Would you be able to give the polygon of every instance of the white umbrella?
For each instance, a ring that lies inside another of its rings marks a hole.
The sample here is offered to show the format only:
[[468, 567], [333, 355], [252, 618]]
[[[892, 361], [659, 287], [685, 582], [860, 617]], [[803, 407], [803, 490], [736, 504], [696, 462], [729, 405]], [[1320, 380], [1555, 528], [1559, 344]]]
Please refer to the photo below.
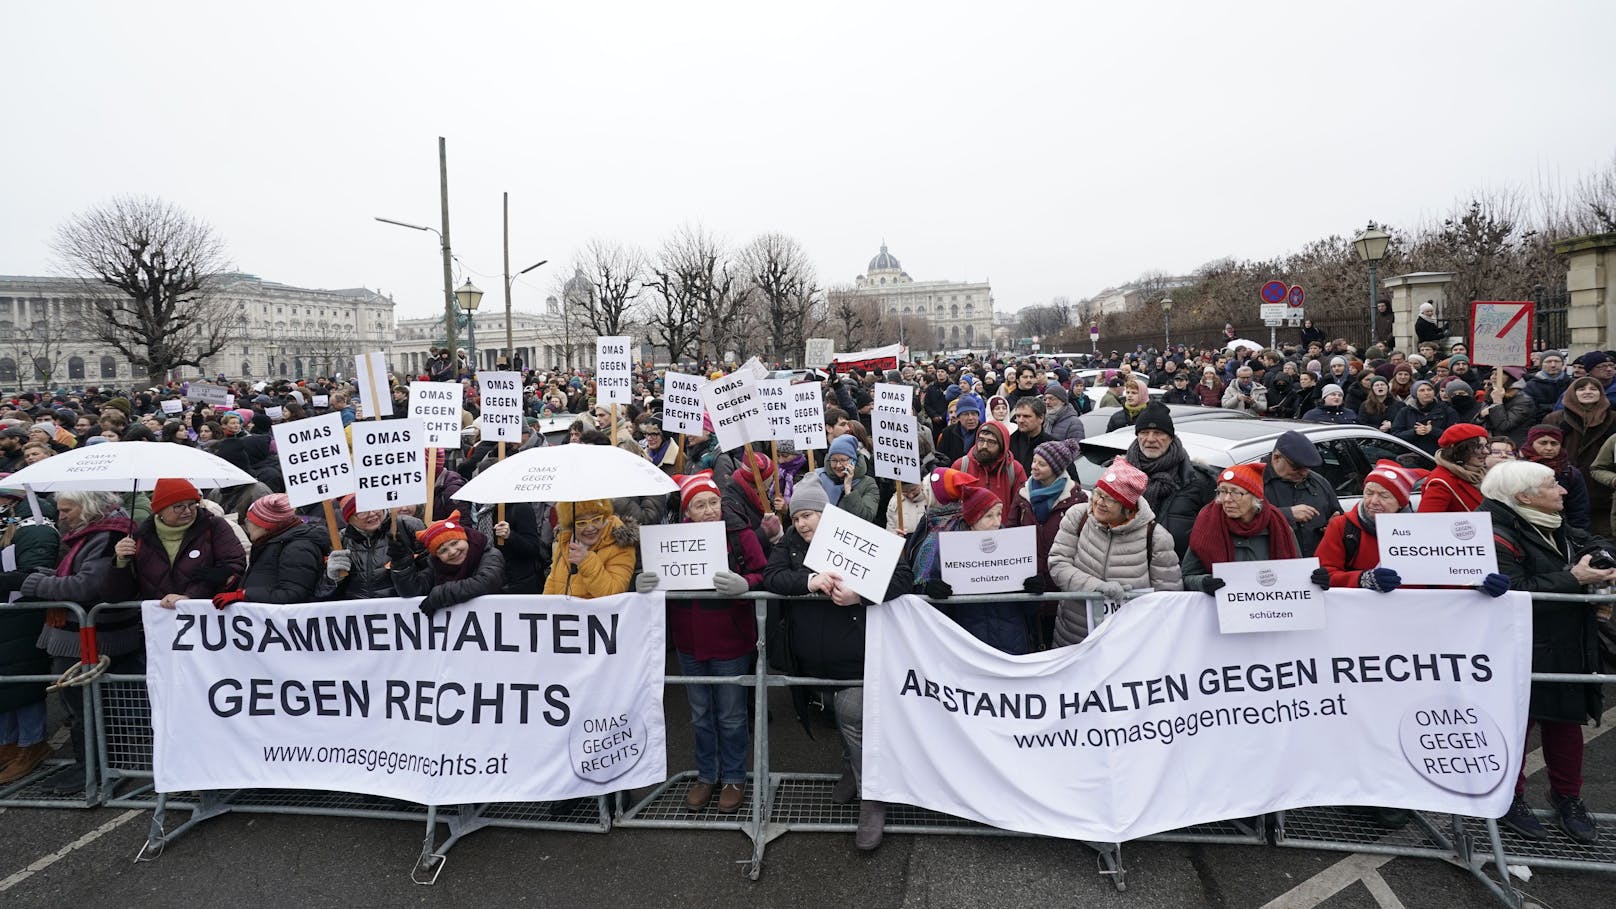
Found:
[[1266, 345], [1260, 343], [1249, 339], [1237, 339], [1225, 345], [1224, 350], [1231, 351], [1238, 347], [1243, 347], [1249, 350], [1262, 350], [1266, 349]]
[[160, 478], [186, 478], [199, 488], [228, 487], [256, 482], [255, 478], [221, 458], [193, 447], [170, 443], [144, 442], [118, 442], [80, 447], [45, 459], [12, 474], [3, 481], [8, 488], [24, 487], [41, 492], [77, 490], [132, 491], [136, 489], [152, 490]]
[[659, 495], [677, 490], [677, 484], [648, 460], [616, 447], [585, 444], [570, 444], [559, 446], [537, 447], [521, 451], [490, 467], [460, 488], [453, 498], [478, 503], [553, 502]]

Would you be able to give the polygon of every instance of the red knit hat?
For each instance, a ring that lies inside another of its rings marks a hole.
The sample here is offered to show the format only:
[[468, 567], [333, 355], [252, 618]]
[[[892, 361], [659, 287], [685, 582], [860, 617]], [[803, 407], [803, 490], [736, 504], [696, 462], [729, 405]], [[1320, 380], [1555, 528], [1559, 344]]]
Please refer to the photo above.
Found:
[[1406, 468], [1392, 460], [1382, 459], [1376, 463], [1364, 481], [1366, 483], [1375, 483], [1392, 494], [1397, 500], [1400, 506], [1407, 506], [1410, 501], [1412, 489], [1415, 483], [1415, 479]]
[[1124, 456], [1118, 455], [1095, 485], [1095, 489], [1104, 493], [1131, 511], [1137, 509], [1139, 500], [1148, 482], [1148, 476], [1129, 463]]
[[339, 507], [341, 518], [345, 523], [349, 523], [357, 512], [357, 504], [356, 495], [352, 494], [348, 494], [339, 499]]
[[248, 520], [260, 527], [269, 530], [276, 530], [298, 521], [297, 515], [290, 504], [288, 496], [283, 493], [273, 493], [257, 499], [249, 508], [246, 516]]
[[178, 478], [161, 478], [155, 484], [150, 503], [151, 511], [155, 513], [177, 503], [187, 501], [199, 501], [202, 496], [195, 486], [189, 480]]
[[1449, 448], [1466, 440], [1476, 438], [1486, 439], [1488, 435], [1487, 430], [1479, 425], [1471, 423], [1455, 423], [1442, 432], [1438, 440], [1438, 446], [1442, 448]]
[[1001, 499], [994, 493], [979, 486], [970, 486], [965, 488], [961, 497], [964, 519], [967, 526], [973, 525], [996, 505], [1002, 505]]
[[960, 500], [964, 490], [970, 486], [980, 484], [982, 478], [951, 468], [935, 468], [928, 476], [928, 481], [931, 486], [935, 500], [940, 504], [952, 503]]
[[769, 457], [754, 450], [748, 449], [740, 470], [750, 475], [752, 463], [756, 463], [759, 475], [764, 479], [772, 477], [775, 470], [775, 465]]
[[1230, 484], [1246, 490], [1261, 500], [1264, 496], [1263, 477], [1264, 466], [1260, 463], [1246, 463], [1227, 468], [1218, 473], [1217, 480], [1218, 484]]
[[467, 541], [467, 534], [460, 520], [460, 512], [456, 510], [448, 517], [436, 522], [416, 534], [417, 539], [422, 543], [428, 553], [435, 553], [437, 548], [447, 542], [454, 540]]
[[679, 484], [680, 496], [680, 512], [686, 511], [694, 497], [703, 491], [709, 491], [715, 494], [720, 494], [719, 488], [713, 479], [711, 470], [706, 470], [694, 474], [675, 476], [675, 481]]

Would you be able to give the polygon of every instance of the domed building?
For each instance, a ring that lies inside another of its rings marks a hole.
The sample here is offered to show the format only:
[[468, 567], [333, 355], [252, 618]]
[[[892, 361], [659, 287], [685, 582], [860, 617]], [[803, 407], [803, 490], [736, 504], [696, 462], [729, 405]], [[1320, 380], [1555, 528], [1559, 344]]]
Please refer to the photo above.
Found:
[[931, 351], [984, 350], [991, 347], [994, 304], [990, 284], [985, 282], [914, 281], [883, 242], [879, 251], [869, 262], [865, 273], [855, 279], [855, 295], [879, 300], [884, 313], [904, 321], [903, 317], [922, 318], [931, 326], [934, 337], [924, 338], [908, 335], [904, 339], [912, 350], [918, 352]]

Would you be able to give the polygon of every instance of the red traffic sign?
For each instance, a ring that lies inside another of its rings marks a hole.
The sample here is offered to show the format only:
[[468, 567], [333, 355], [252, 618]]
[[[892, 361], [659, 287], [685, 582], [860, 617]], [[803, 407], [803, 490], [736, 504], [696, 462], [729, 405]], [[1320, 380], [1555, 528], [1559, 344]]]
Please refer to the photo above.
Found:
[[1305, 292], [1301, 285], [1296, 285], [1289, 288], [1286, 301], [1291, 308], [1299, 308], [1303, 307], [1305, 299]]
[[1275, 280], [1266, 283], [1261, 287], [1260, 296], [1263, 301], [1273, 304], [1285, 302], [1290, 287], [1283, 282]]

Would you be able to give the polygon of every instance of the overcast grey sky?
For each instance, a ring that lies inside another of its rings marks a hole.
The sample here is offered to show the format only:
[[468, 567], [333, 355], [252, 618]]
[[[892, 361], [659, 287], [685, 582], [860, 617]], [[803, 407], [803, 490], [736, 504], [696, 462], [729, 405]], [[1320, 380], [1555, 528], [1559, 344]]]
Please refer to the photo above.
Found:
[[817, 264], [822, 285], [853, 280], [884, 239], [915, 279], [991, 279], [1000, 309], [1091, 293], [1154, 268], [1177, 273], [1221, 256], [1270, 256], [1375, 219], [1397, 225], [1432, 217], [1468, 190], [1568, 178], [1609, 162], [1616, 151], [1610, 48], [1616, 40], [1616, 2], [1184, 3], [350, 3], [6, 3], [0, 21], [8, 37], [0, 209], [0, 274], [52, 273], [47, 241], [61, 219], [120, 192], [160, 195], [216, 226], [238, 268], [284, 283], [321, 287], [370, 286], [395, 294], [401, 317], [441, 312], [441, 273], [434, 236], [375, 223], [376, 215], [436, 226], [439, 217], [436, 136], [448, 137], [454, 250], [498, 302], [501, 191], [512, 193], [512, 269], [551, 259], [515, 289], [517, 308], [538, 308], [559, 267], [593, 236], [654, 248], [681, 223], [699, 223], [738, 245], [764, 230], [796, 235]]

